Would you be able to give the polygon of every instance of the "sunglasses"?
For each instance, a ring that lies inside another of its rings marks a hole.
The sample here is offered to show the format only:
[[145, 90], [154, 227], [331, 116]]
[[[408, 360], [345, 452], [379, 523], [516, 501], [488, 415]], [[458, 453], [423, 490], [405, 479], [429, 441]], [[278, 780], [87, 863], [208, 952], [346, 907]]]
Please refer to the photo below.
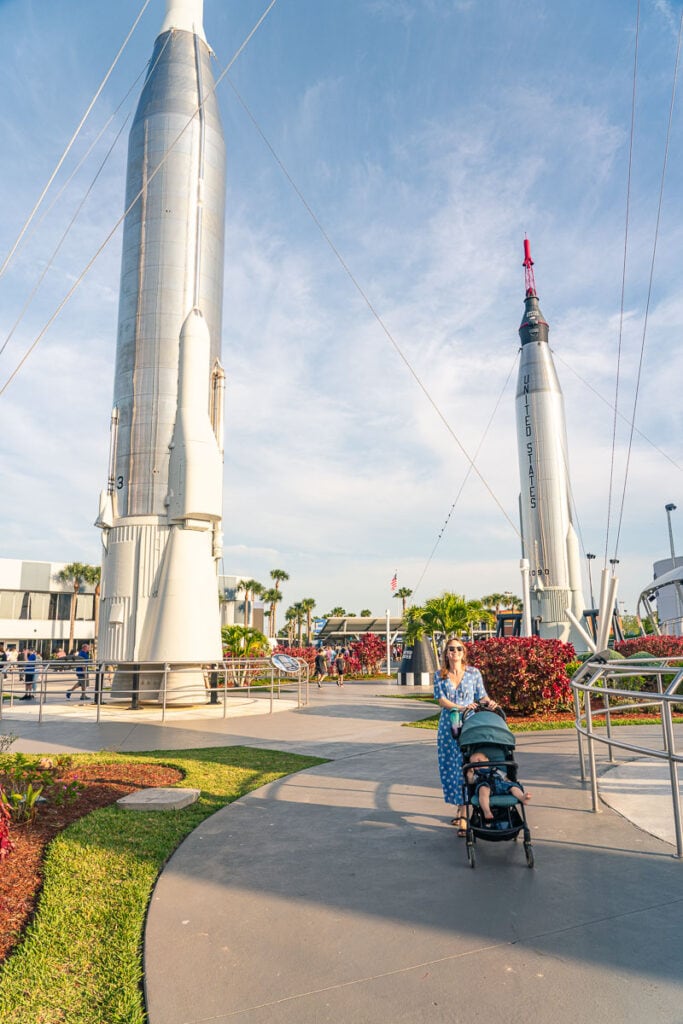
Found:
[[450, 652], [456, 651], [457, 652], [463, 652], [464, 648], [461, 646], [450, 646], [446, 649]]

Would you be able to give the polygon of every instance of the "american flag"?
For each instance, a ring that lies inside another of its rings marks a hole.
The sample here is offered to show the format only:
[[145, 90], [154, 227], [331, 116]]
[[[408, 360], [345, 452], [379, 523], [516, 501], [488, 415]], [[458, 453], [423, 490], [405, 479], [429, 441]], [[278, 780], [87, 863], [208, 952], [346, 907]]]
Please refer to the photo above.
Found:
[[396, 570], [390, 584], [392, 592], [396, 591], [398, 582], [397, 579], [397, 572]]

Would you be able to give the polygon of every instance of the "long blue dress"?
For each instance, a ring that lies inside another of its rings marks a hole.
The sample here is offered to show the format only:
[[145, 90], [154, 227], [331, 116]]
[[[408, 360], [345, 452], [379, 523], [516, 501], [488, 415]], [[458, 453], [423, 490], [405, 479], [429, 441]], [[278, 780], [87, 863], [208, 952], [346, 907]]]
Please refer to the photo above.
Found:
[[[446, 803], [459, 805], [464, 802], [463, 788], [464, 782], [462, 769], [463, 759], [459, 745], [451, 734], [450, 709], [442, 707], [437, 734], [437, 750], [440, 779]], [[462, 706], [487, 696], [480, 670], [472, 666], [467, 666], [462, 679], [457, 686], [447, 677], [442, 679], [440, 671], [436, 672], [434, 678], [434, 697], [437, 701], [441, 696]]]

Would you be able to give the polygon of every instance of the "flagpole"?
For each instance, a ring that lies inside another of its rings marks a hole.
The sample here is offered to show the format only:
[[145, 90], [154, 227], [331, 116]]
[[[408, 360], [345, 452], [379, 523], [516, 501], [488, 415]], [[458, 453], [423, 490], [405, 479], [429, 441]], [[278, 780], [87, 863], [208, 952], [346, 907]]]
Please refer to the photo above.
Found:
[[389, 678], [392, 674], [391, 667], [390, 638], [390, 609], [386, 609], [386, 660], [387, 668], [386, 673]]

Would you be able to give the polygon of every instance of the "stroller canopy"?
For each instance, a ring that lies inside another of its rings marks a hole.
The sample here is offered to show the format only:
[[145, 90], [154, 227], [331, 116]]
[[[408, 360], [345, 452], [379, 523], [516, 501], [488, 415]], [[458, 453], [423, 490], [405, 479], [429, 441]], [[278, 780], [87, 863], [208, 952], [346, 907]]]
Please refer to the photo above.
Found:
[[459, 739], [459, 745], [465, 753], [491, 745], [507, 748], [515, 748], [515, 738], [503, 718], [493, 712], [481, 711], [472, 714], [466, 718], [462, 726]]

